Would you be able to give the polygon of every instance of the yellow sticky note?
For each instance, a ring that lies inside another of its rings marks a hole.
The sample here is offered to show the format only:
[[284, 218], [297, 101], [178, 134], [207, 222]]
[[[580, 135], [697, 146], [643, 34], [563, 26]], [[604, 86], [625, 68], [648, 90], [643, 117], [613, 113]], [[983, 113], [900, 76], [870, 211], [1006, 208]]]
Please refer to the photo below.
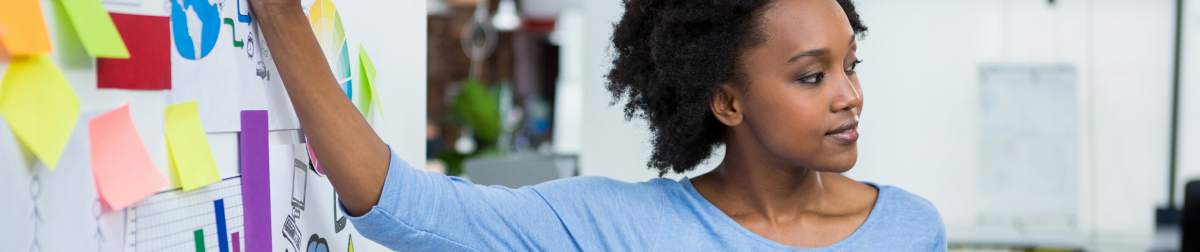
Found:
[[218, 181], [221, 179], [217, 169], [216, 163], [201, 123], [198, 113], [197, 102], [187, 102], [169, 106], [165, 109], [165, 122], [167, 143], [174, 167], [183, 191], [190, 191]]
[[170, 154], [171, 152], [169, 145], [166, 144], [168, 153], [168, 165], [169, 169], [168, 170], [169, 174], [168, 179], [171, 185], [170, 186], [171, 189], [178, 189], [182, 188], [175, 162], [173, 155]]
[[108, 12], [103, 7], [100, 0], [60, 0], [72, 24], [89, 55], [94, 57], [128, 59], [130, 55]]
[[0, 86], [0, 111], [16, 136], [27, 147], [52, 171], [56, 168], [57, 162], [68, 141], [79, 114], [80, 103], [72, 89], [60, 71], [46, 55], [36, 55], [34, 56], [21, 56], [13, 58]]
[[[364, 90], [369, 93], [370, 99], [362, 109], [365, 116], [365, 114], [370, 102], [374, 102], [381, 117], [386, 121], [382, 109], [378, 90], [376, 87], [375, 82], [376, 70], [363, 46], [360, 45], [359, 57], [360, 61], [360, 79], [366, 83], [366, 87], [370, 90]], [[368, 93], [363, 93], [364, 97]]]
[[8, 54], [15, 55], [32, 55], [49, 53], [51, 49], [51, 44], [38, 0], [6, 0], [0, 6], [0, 43], [6, 49]]

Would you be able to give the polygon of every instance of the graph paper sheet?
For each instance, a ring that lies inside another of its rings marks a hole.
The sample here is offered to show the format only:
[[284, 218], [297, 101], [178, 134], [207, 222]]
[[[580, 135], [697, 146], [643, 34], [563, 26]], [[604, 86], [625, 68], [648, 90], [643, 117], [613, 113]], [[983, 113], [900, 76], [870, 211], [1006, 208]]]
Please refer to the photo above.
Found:
[[243, 222], [242, 218], [241, 181], [240, 177], [231, 177], [199, 189], [187, 192], [176, 190], [159, 193], [136, 204], [127, 210], [127, 226], [130, 227], [126, 235], [126, 252], [175, 251], [201, 251], [218, 252], [241, 251], [241, 245], [246, 243], [242, 238]]

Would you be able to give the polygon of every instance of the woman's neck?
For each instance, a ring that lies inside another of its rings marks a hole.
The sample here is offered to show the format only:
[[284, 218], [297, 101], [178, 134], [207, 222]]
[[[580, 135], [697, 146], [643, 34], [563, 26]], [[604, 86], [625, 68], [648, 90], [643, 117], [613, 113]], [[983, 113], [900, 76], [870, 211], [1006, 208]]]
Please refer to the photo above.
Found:
[[837, 173], [823, 172], [798, 165], [801, 161], [787, 159], [767, 149], [750, 130], [729, 133], [726, 137], [726, 154], [721, 164], [714, 170], [691, 180], [696, 191], [726, 215], [748, 230], [767, 239], [792, 246], [807, 247], [826, 246], [848, 237], [864, 223], [872, 210], [879, 194], [876, 189], [843, 176]]
[[831, 209], [825, 204], [831, 195], [831, 183], [843, 176], [833, 173], [824, 173], [804, 168], [785, 165], [783, 161], [769, 156], [768, 151], [730, 139], [727, 143], [725, 158], [717, 168], [710, 172], [692, 179], [693, 184], [699, 193], [731, 217], [736, 219], [740, 217], [759, 218], [777, 223], [795, 220], [802, 214], [819, 214], [828, 213]]

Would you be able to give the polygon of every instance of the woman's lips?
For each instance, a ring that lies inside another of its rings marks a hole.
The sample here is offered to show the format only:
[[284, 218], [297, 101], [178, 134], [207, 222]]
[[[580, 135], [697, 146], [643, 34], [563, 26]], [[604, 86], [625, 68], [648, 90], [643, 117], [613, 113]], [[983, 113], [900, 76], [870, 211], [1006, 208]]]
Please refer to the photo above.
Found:
[[852, 119], [841, 126], [825, 134], [825, 136], [841, 142], [849, 143], [853, 143], [857, 141], [859, 137], [859, 134], [857, 130], [858, 120], [856, 119]]

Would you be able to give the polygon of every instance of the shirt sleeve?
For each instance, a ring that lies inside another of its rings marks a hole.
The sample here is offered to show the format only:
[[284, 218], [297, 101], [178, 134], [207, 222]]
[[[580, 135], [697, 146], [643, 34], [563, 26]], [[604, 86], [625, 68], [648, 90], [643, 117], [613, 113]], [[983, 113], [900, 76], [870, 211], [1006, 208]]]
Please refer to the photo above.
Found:
[[[937, 231], [937, 235], [935, 239], [935, 243], [933, 247], [932, 251], [941, 252], [948, 251], [945, 229], [944, 225], [940, 225]], [[940, 219], [939, 220], [939, 224], [941, 224]]]
[[393, 151], [380, 200], [368, 213], [357, 217], [347, 216], [361, 235], [393, 250], [406, 251], [562, 251], [577, 250], [568, 232], [554, 211], [542, 196], [530, 187], [511, 189], [500, 186], [480, 186], [460, 178], [414, 169]]

